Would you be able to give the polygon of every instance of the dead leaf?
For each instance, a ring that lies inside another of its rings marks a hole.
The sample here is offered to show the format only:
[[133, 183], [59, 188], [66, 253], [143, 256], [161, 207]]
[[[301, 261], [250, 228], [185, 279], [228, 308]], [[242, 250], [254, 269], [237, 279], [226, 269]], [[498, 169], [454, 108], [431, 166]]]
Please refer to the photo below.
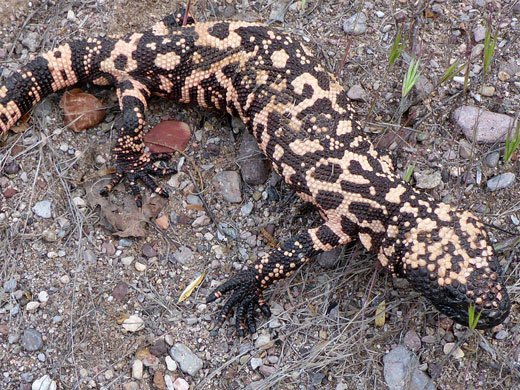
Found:
[[278, 246], [278, 242], [277, 241], [265, 228], [266, 227], [260, 227], [260, 232], [266, 241], [269, 246], [275, 248]]
[[379, 304], [376, 310], [375, 319], [375, 326], [377, 327], [381, 327], [385, 325], [385, 315], [386, 305], [385, 300], [384, 300], [379, 303]]
[[83, 92], [81, 89], [75, 88], [64, 93], [60, 101], [59, 105], [63, 110], [65, 124], [74, 131], [79, 131], [93, 127], [100, 123], [104, 119], [106, 114], [102, 102], [93, 95]]
[[190, 204], [186, 205], [186, 210], [195, 210], [204, 211], [204, 207], [202, 205], [194, 204]]
[[26, 123], [22, 123], [18, 125], [16, 125], [11, 127], [10, 130], [17, 134], [25, 132], [28, 128], [28, 126]]
[[191, 295], [195, 288], [200, 285], [204, 278], [205, 274], [205, 272], [204, 272], [200, 275], [187, 286], [183, 291], [180, 296], [178, 300], [178, 304], [182, 302]]
[[145, 145], [149, 148], [152, 153], [172, 153], [178, 150], [183, 151], [187, 146], [191, 137], [190, 128], [187, 123], [179, 121], [165, 121], [160, 123], [146, 133], [144, 139]]
[[[143, 212], [138, 209], [132, 196], [128, 195], [123, 198], [123, 207], [119, 207], [110, 201], [108, 197], [106, 198], [99, 194], [100, 190], [107, 184], [109, 179], [107, 178], [84, 184], [87, 192], [87, 200], [92, 208], [99, 206], [101, 215], [113, 229], [113, 234], [122, 237], [145, 237], [149, 234], [145, 228], [147, 223], [149, 222], [149, 218]], [[150, 206], [149, 197], [143, 198], [143, 207], [154, 208], [158, 206]]]

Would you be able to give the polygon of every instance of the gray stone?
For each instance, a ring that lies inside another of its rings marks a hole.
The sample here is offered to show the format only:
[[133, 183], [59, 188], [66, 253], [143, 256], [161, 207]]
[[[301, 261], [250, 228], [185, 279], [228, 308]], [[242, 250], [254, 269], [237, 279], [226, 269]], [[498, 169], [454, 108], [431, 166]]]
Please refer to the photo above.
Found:
[[86, 249], [84, 253], [84, 258], [87, 263], [95, 263], [97, 258], [93, 250], [89, 249]]
[[235, 171], [223, 171], [216, 174], [213, 179], [213, 183], [216, 189], [223, 197], [227, 201], [233, 203], [239, 203], [242, 201], [240, 175]]
[[417, 81], [414, 86], [418, 93], [421, 95], [429, 96], [433, 91], [434, 90], [434, 86], [430, 81], [430, 80], [423, 75], [420, 75]]
[[433, 383], [426, 373], [420, 371], [418, 367], [419, 363], [417, 357], [409, 351], [402, 344], [393, 349], [383, 357], [384, 369], [384, 378], [390, 390], [434, 390], [434, 386]]
[[459, 143], [459, 154], [462, 158], [469, 159], [471, 156], [472, 149], [472, 145], [467, 142], [468, 141], [462, 140]]
[[491, 153], [490, 153], [485, 156], [485, 163], [489, 168], [493, 168], [497, 167], [499, 161], [500, 155], [500, 153], [498, 152], [493, 152]]
[[442, 180], [441, 173], [438, 171], [431, 173], [422, 172], [418, 171], [414, 171], [414, 177], [416, 181], [416, 187], [423, 189], [431, 189], [435, 188], [440, 185]]
[[506, 188], [514, 183], [516, 176], [513, 172], [507, 172], [496, 176], [492, 178], [487, 181], [487, 189], [490, 191], [495, 191]]
[[181, 246], [173, 253], [173, 257], [181, 264], [185, 264], [191, 260], [193, 253], [191, 249], [189, 247], [185, 246]]
[[255, 341], [255, 347], [258, 348], [266, 347], [266, 346], [270, 345], [271, 342], [270, 335], [269, 333], [260, 333]]
[[243, 216], [247, 216], [252, 212], [253, 208], [253, 203], [251, 202], [249, 202], [245, 204], [245, 205], [241, 207], [241, 212]]
[[478, 25], [478, 26], [474, 28], [473, 33], [474, 39], [477, 43], [482, 41], [485, 39], [486, 29], [483, 25]]
[[202, 201], [199, 196], [191, 194], [189, 194], [186, 199], [186, 201], [188, 204], [195, 205], [203, 205]]
[[453, 110], [452, 119], [462, 130], [467, 139], [472, 143], [474, 130], [475, 128], [476, 142], [483, 143], [487, 143], [504, 142], [509, 129], [513, 128], [513, 118], [507, 115], [492, 112], [472, 106], [463, 106]]
[[338, 262], [341, 258], [343, 253], [343, 246], [339, 246], [329, 251], [324, 252], [320, 254], [316, 257], [316, 259], [320, 265], [324, 268], [329, 269], [333, 268]]
[[251, 366], [253, 370], [255, 370], [263, 364], [263, 360], [260, 358], [252, 358], [250, 361]]
[[250, 185], [257, 185], [265, 183], [268, 177], [269, 171], [267, 168], [264, 155], [258, 146], [256, 139], [248, 132], [244, 132], [239, 149], [238, 163], [240, 167], [242, 177], [245, 182]]
[[203, 361], [186, 346], [180, 343], [176, 343], [169, 351], [170, 356], [178, 363], [182, 371], [192, 376], [196, 375], [196, 374], [203, 366]]
[[366, 93], [362, 86], [359, 84], [355, 84], [348, 90], [347, 95], [349, 98], [353, 100], [364, 101], [366, 100]]
[[51, 218], [51, 202], [48, 200], [44, 200], [36, 203], [33, 207], [32, 211], [38, 216], [46, 219]]
[[11, 279], [4, 281], [3, 286], [4, 291], [8, 293], [13, 292], [16, 290], [17, 286], [17, 281], [14, 279]]
[[367, 16], [362, 12], [353, 15], [343, 22], [343, 29], [345, 33], [355, 35], [359, 35], [365, 33], [367, 29]]
[[22, 44], [26, 47], [32, 52], [38, 51], [40, 39], [40, 35], [38, 33], [34, 32], [30, 32], [26, 34], [26, 35], [22, 40]]
[[29, 328], [24, 331], [22, 337], [21, 344], [24, 349], [31, 352], [41, 349], [43, 345], [43, 341], [41, 333], [34, 329]]
[[405, 334], [404, 339], [403, 341], [407, 348], [414, 352], [419, 350], [421, 346], [421, 341], [415, 330], [411, 329]]
[[120, 246], [127, 247], [131, 247], [132, 245], [132, 240], [126, 238], [122, 238], [121, 240], [120, 238], [118, 245]]

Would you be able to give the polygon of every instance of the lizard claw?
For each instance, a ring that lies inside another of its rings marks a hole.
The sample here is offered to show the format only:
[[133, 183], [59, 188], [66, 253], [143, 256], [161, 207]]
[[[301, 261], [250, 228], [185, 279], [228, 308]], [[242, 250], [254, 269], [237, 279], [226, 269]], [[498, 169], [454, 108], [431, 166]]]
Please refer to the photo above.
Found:
[[99, 192], [103, 196], [107, 196], [110, 191], [120, 182], [124, 179], [128, 180], [130, 188], [135, 198], [136, 203], [138, 207], [142, 207], [142, 197], [141, 192], [137, 184], [138, 179], [142, 181], [151, 191], [166, 198], [169, 197], [168, 193], [154, 182], [151, 176], [158, 176], [160, 177], [176, 173], [178, 171], [174, 168], [161, 168], [152, 164], [156, 161], [163, 161], [169, 159], [169, 155], [164, 153], [146, 153], [140, 156], [138, 160], [129, 162], [122, 162], [117, 165], [116, 172], [109, 183]]
[[217, 288], [207, 296], [206, 302], [210, 303], [221, 297], [229, 291], [233, 291], [231, 296], [222, 308], [216, 322], [221, 324], [231, 315], [235, 306], [237, 307], [236, 314], [236, 327], [237, 333], [240, 337], [244, 336], [246, 328], [252, 334], [256, 332], [255, 308], [260, 308], [263, 315], [267, 318], [271, 315], [271, 311], [263, 298], [263, 292], [260, 288], [253, 271], [249, 269], [240, 273]]

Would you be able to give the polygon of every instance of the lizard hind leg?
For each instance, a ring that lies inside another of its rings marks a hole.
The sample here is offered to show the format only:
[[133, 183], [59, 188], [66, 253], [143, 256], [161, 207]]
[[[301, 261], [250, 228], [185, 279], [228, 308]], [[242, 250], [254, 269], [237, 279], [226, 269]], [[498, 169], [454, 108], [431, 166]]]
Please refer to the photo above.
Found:
[[270, 310], [263, 298], [263, 293], [270, 285], [291, 275], [301, 266], [317, 255], [336, 246], [350, 242], [354, 236], [355, 232], [335, 234], [333, 224], [329, 221], [318, 227], [309, 230], [284, 242], [280, 247], [265, 255], [252, 266], [242, 271], [220, 286], [208, 295], [206, 302], [210, 303], [221, 297], [228, 292], [232, 292], [231, 296], [221, 309], [221, 313], [217, 320], [218, 324], [224, 322], [231, 314], [235, 306], [237, 307], [236, 316], [236, 327], [238, 336], [242, 336], [246, 328], [253, 334], [256, 330], [256, 325], [254, 315], [255, 310], [258, 306], [266, 318], [270, 315]]
[[144, 84], [136, 80], [128, 79], [116, 86], [122, 113], [114, 125], [118, 134], [115, 147], [113, 149], [113, 155], [116, 165], [116, 172], [109, 184], [101, 190], [101, 195], [107, 195], [118, 183], [124, 179], [128, 180], [129, 185], [138, 207], [142, 207], [142, 197], [137, 182], [139, 178], [150, 190], [164, 197], [168, 197], [168, 193], [156, 184], [150, 175], [157, 176], [165, 176], [176, 172], [175, 168], [160, 168], [154, 165], [156, 161], [169, 159], [169, 155], [164, 153], [145, 153], [145, 148], [143, 140], [143, 134], [145, 123], [145, 111], [150, 93]]

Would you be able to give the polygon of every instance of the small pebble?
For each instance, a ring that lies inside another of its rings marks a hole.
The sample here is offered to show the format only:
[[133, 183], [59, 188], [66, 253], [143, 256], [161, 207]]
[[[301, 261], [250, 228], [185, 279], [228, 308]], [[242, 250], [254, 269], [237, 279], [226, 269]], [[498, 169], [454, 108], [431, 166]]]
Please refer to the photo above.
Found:
[[125, 257], [121, 258], [121, 263], [126, 266], [129, 266], [134, 261], [134, 257], [132, 256], [127, 256], [129, 257]]
[[404, 343], [407, 347], [409, 349], [414, 352], [419, 350], [421, 346], [421, 341], [419, 337], [416, 332], [412, 329], [407, 332], [404, 337]]
[[173, 384], [173, 389], [176, 390], [189, 390], [190, 388], [190, 387], [187, 381], [182, 378], [177, 378]]
[[49, 299], [49, 293], [46, 291], [40, 291], [38, 294], [38, 300], [42, 303], [44, 303], [48, 301]]
[[131, 316], [123, 321], [122, 326], [126, 331], [131, 332], [136, 332], [144, 328], [144, 320], [139, 317], [139, 316], [135, 315], [131, 315]]
[[133, 361], [132, 368], [132, 377], [135, 379], [142, 379], [143, 375], [143, 363], [141, 360], [137, 359]]
[[500, 340], [502, 340], [506, 338], [508, 334], [508, 332], [507, 331], [502, 329], [503, 330], [498, 331], [495, 335], [495, 339]]
[[355, 84], [348, 90], [347, 95], [350, 99], [360, 101], [365, 101], [367, 97], [366, 94], [365, 90], [363, 88], [360, 84]]
[[43, 201], [36, 202], [32, 209], [35, 214], [40, 217], [46, 219], [51, 218], [51, 202], [48, 200], [43, 200]]
[[189, 248], [186, 246], [180, 246], [173, 254], [174, 259], [183, 265], [190, 261], [193, 255], [193, 251]]
[[513, 172], [507, 172], [496, 176], [492, 178], [487, 181], [487, 189], [490, 191], [495, 191], [503, 189], [513, 184], [515, 180], [516, 176]]
[[41, 333], [35, 329], [29, 328], [24, 331], [22, 337], [21, 344], [23, 348], [27, 351], [31, 352], [36, 351], [42, 348], [43, 344], [43, 339]]
[[152, 246], [148, 244], [144, 244], [142, 248], [142, 253], [145, 257], [150, 258], [154, 257], [158, 254]]
[[11, 279], [4, 281], [3, 286], [4, 291], [8, 293], [14, 292], [16, 290], [17, 286], [17, 281], [14, 279]]
[[492, 97], [495, 93], [495, 87], [493, 86], [483, 86], [481, 89], [481, 94], [484, 96], [488, 97]]
[[144, 264], [140, 262], [136, 261], [134, 264], [136, 270], [140, 272], [144, 272], [147, 268], [148, 267]]
[[[452, 357], [458, 360], [464, 357], [464, 352], [458, 347], [453, 351], [452, 356]], [[456, 344], [451, 342], [444, 344], [443, 350], [446, 355], [450, 354], [451, 350], [452, 351]]]
[[485, 158], [485, 164], [490, 168], [494, 168], [498, 166], [499, 159], [500, 157], [500, 153], [498, 152], [493, 152], [488, 154], [487, 154]]
[[343, 29], [345, 33], [355, 35], [361, 35], [367, 31], [367, 16], [362, 12], [353, 15], [343, 22]]
[[251, 366], [253, 370], [255, 370], [263, 364], [263, 360], [260, 358], [252, 358], [250, 361]]
[[40, 307], [40, 303], [36, 301], [29, 301], [26, 306], [26, 310], [29, 312], [34, 312]]
[[431, 189], [435, 188], [440, 185], [441, 181], [442, 181], [441, 174], [438, 170], [432, 173], [423, 171], [423, 172], [418, 171], [414, 171], [414, 177], [416, 181], [416, 187], [423, 189]]
[[269, 333], [260, 333], [255, 341], [255, 347], [257, 348], [261, 348], [271, 344], [270, 334]]
[[185, 345], [180, 343], [176, 343], [169, 351], [170, 356], [178, 363], [182, 371], [192, 376], [196, 375], [199, 370], [203, 367], [203, 361]]
[[235, 171], [223, 171], [216, 174], [213, 179], [213, 184], [217, 192], [220, 193], [225, 200], [232, 203], [239, 203], [242, 201], [241, 188], [241, 182], [240, 175]]
[[165, 361], [167, 368], [169, 371], [173, 372], [177, 370], [177, 364], [170, 356], [166, 356]]
[[49, 375], [44, 375], [44, 376], [36, 380], [32, 383], [31, 389], [34, 390], [55, 390], [57, 389], [57, 385], [55, 381], [51, 379]]

